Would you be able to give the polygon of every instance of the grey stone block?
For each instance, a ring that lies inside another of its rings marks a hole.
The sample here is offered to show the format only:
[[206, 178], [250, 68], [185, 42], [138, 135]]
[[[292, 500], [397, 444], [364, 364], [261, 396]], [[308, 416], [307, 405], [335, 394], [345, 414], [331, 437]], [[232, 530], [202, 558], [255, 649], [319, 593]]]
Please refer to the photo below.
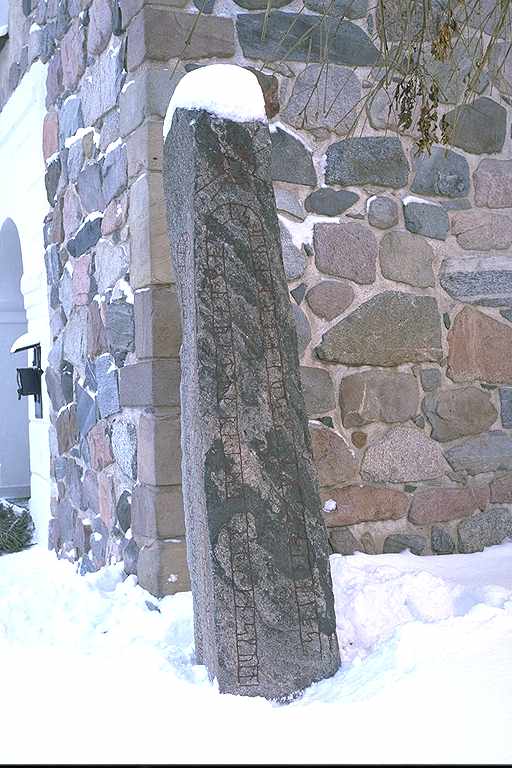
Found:
[[159, 360], [145, 360], [132, 365], [125, 366], [119, 371], [120, 383], [120, 397], [121, 405], [130, 407], [143, 406], [161, 407], [166, 406], [180, 406], [180, 366], [178, 360], [164, 358]]
[[167, 539], [177, 537], [185, 536], [185, 525], [181, 485], [171, 486], [153, 486], [141, 484], [134, 487], [132, 499], [132, 531], [136, 540], [142, 542], [149, 539]]
[[345, 139], [329, 146], [326, 155], [326, 183], [344, 186], [357, 185], [363, 186], [369, 184], [398, 188], [407, 185], [409, 167], [399, 137], [362, 137]]
[[266, 27], [266, 34], [262, 34], [266, 13], [238, 14], [236, 23], [239, 39], [244, 55], [249, 58], [261, 59], [265, 61], [279, 61], [285, 56], [288, 61], [319, 62], [323, 58], [326, 36], [329, 40], [329, 61], [334, 64], [345, 64], [351, 66], [371, 66], [378, 62], [379, 52], [363, 30], [351, 22], [330, 18], [326, 19], [321, 30], [319, 24], [320, 16], [273, 11], [272, 16], [272, 23]]
[[505, 507], [492, 507], [484, 511], [478, 513], [472, 517], [461, 522], [458, 526], [458, 546], [460, 552], [467, 553], [481, 551], [486, 547], [499, 544], [508, 538], [512, 538], [512, 509]]

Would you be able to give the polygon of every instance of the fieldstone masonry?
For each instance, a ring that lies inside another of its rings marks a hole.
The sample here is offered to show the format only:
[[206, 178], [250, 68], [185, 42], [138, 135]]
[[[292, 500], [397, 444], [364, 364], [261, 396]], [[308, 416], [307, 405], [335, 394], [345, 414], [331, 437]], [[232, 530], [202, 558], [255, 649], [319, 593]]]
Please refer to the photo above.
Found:
[[[188, 588], [180, 481], [178, 360], [181, 334], [174, 276], [170, 266], [162, 178], [162, 120], [174, 88], [186, 71], [213, 62], [237, 63], [256, 73], [264, 92], [273, 143], [274, 188], [282, 234], [284, 263], [301, 342], [301, 372], [308, 415], [314, 422], [316, 458], [333, 549], [382, 552], [388, 536], [394, 548], [412, 543], [422, 554], [470, 551], [511, 533], [512, 358], [511, 256], [512, 226], [511, 56], [500, 71], [491, 60], [472, 103], [460, 103], [469, 51], [458, 52], [455, 76], [444, 63], [437, 71], [442, 86], [440, 111], [455, 127], [450, 148], [435, 147], [430, 157], [417, 157], [411, 132], [398, 134], [389, 94], [377, 92], [351, 134], [348, 117], [359, 112], [359, 100], [379, 78], [378, 49], [383, 35], [392, 42], [401, 19], [399, 0], [384, 0], [386, 19], [364, 0], [333, 3], [348, 14], [341, 25], [331, 15], [322, 23], [323, 0], [307, 0], [303, 13], [284, 0], [272, 5], [268, 36], [261, 35], [267, 16], [265, 0], [213, 1], [204, 8], [191, 45], [183, 45], [203, 2], [142, 0], [10, 0], [9, 38], [0, 52], [0, 108], [35, 61], [47, 64], [47, 111], [41, 144], [46, 164], [49, 211], [44, 227], [53, 348], [46, 377], [53, 410], [51, 435], [53, 498], [50, 545], [88, 571], [119, 557], [155, 595]], [[481, 509], [467, 502], [481, 486], [491, 490]], [[400, 429], [405, 429], [413, 462], [404, 462]], [[405, 402], [397, 408], [395, 390], [406, 381]], [[433, 501], [416, 514], [425, 493], [434, 492]], [[321, 84], [322, 98], [308, 98], [317, 79]], [[330, 40], [329, 67], [324, 68], [324, 40]], [[284, 34], [294, 54], [286, 58], [281, 44]], [[382, 462], [383, 447], [392, 454]]]
[[172, 256], [179, 287], [183, 328], [181, 402], [183, 496], [194, 610], [197, 661], [205, 664], [223, 692], [281, 698], [296, 693], [314, 681], [335, 674], [339, 661], [327, 539], [300, 382], [297, 342], [281, 254], [280, 238], [270, 175], [271, 147], [269, 128], [261, 122], [238, 123], [210, 115], [205, 110], [177, 109], [164, 145], [164, 176]]

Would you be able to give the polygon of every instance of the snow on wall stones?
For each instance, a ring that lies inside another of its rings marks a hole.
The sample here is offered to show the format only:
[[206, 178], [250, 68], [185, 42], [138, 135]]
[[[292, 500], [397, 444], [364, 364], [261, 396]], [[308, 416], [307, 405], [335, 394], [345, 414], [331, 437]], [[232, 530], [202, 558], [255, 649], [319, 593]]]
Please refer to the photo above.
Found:
[[[62, 555], [80, 559], [83, 569], [96, 568], [112, 557], [125, 557], [128, 569], [136, 569], [137, 553], [163, 593], [187, 586], [184, 551], [178, 550], [183, 531], [179, 475], [179, 316], [169, 255], [162, 187], [162, 122], [173, 89], [185, 72], [212, 62], [237, 63], [254, 71], [263, 90], [274, 145], [274, 186], [281, 225], [285, 266], [299, 335], [303, 385], [323, 479], [322, 495], [333, 547], [378, 552], [409, 546], [419, 553], [467, 551], [493, 542], [509, 528], [503, 509], [511, 509], [512, 315], [509, 291], [512, 225], [510, 109], [504, 101], [510, 83], [490, 70], [480, 81], [474, 105], [460, 105], [461, 78], [438, 73], [446, 81], [441, 109], [456, 126], [452, 148], [436, 147], [431, 156], [417, 157], [411, 132], [396, 135], [396, 116], [385, 93], [378, 94], [361, 114], [359, 99], [373, 79], [382, 22], [366, 2], [352, 3], [343, 24], [331, 19], [329, 68], [322, 70], [322, 43], [316, 25], [324, 2], [308, 1], [304, 13], [286, 1], [273, 4], [268, 35], [261, 37], [267, 5], [263, 0], [155, 3], [144, 0], [33, 0], [27, 16], [17, 13], [21, 44], [10, 41], [0, 55], [0, 84], [3, 102], [29, 65], [29, 54], [48, 61], [47, 112], [43, 141], [50, 211], [45, 223], [53, 350], [47, 377], [54, 410], [51, 440], [55, 488], [51, 542]], [[492, 489], [480, 507], [468, 502], [483, 487]], [[200, 7], [203, 11], [189, 44], [184, 44]], [[29, 46], [29, 31], [35, 22], [41, 31]], [[467, 72], [467, 51], [462, 51], [458, 69]], [[359, 115], [357, 129], [351, 134], [348, 116]], [[386, 21], [387, 34], [393, 34], [393, 13]], [[286, 32], [290, 56], [279, 45]], [[317, 79], [322, 95], [309, 97]]]

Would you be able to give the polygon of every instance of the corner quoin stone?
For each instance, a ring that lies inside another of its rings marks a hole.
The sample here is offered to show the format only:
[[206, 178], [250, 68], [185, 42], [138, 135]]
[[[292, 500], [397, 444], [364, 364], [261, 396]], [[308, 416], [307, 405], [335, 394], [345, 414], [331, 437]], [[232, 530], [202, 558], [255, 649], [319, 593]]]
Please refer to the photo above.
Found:
[[333, 594], [329, 568], [327, 532], [323, 520], [300, 380], [296, 340], [281, 253], [280, 239], [271, 180], [271, 142], [267, 124], [258, 121], [239, 123], [198, 110], [176, 108], [164, 148], [164, 178], [172, 257], [175, 267], [182, 311], [182, 393], [183, 498], [194, 609], [196, 657], [218, 681], [220, 692], [287, 699], [313, 682], [334, 674], [339, 666]]

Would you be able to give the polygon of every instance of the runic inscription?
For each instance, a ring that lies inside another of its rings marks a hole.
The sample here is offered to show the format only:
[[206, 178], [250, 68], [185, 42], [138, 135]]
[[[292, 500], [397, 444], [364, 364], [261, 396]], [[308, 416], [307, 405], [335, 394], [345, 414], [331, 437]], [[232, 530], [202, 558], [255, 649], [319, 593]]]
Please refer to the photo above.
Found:
[[218, 681], [220, 691], [277, 698], [292, 696], [312, 682], [334, 674], [339, 665], [327, 542], [300, 383], [296, 341], [281, 255], [279, 233], [270, 176], [270, 139], [267, 125], [259, 122], [239, 124], [198, 111], [177, 109], [164, 149], [164, 177], [172, 255], [180, 294], [183, 328], [181, 405], [182, 409], [182, 470], [189, 564], [193, 594], [197, 658]]

